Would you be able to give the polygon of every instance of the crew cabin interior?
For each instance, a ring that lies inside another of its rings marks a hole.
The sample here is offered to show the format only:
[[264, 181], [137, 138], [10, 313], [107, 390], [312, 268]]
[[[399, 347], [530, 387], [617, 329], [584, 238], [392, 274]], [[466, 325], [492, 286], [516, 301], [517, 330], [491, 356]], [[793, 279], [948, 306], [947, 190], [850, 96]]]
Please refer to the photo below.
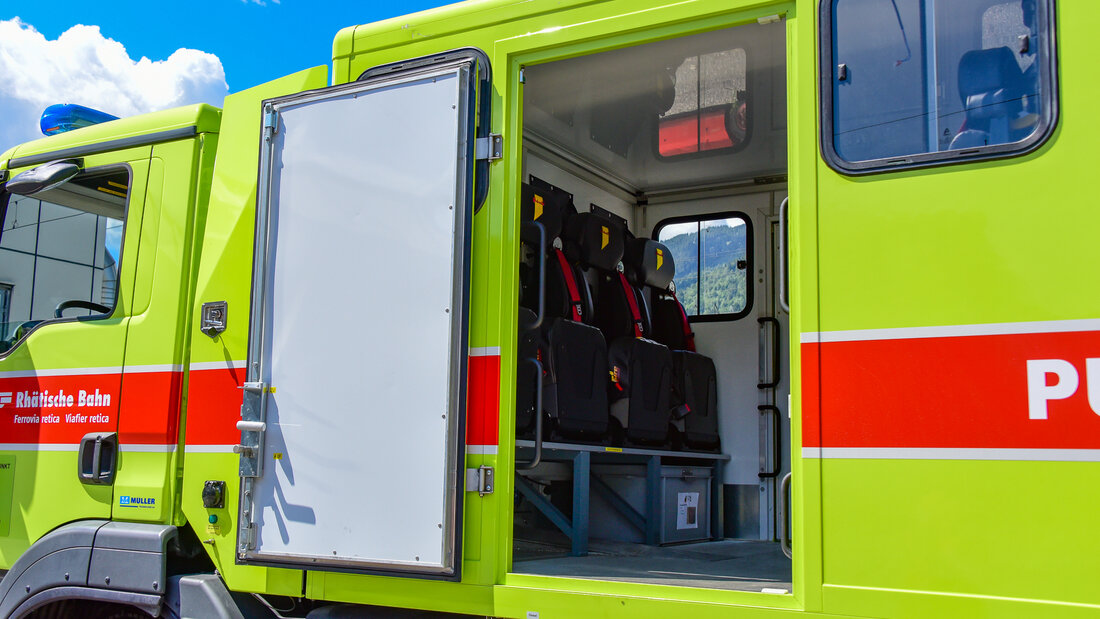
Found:
[[784, 478], [790, 471], [788, 320], [784, 290], [781, 213], [787, 193], [785, 26], [775, 19], [523, 67], [523, 151], [517, 388], [515, 502], [512, 573], [775, 593], [792, 590]]

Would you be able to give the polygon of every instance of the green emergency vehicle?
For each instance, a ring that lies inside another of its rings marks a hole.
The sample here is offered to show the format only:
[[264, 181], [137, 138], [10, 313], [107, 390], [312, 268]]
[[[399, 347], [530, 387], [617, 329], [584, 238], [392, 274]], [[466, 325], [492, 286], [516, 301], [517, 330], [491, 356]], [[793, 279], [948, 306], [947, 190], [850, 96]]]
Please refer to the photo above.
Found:
[[74, 128], [0, 154], [0, 617], [389, 617], [428, 612], [533, 619], [585, 617], [1093, 617], [1100, 614], [1100, 502], [1100, 296], [1095, 289], [1100, 215], [1086, 186], [1100, 133], [1093, 109], [1100, 87], [1088, 65], [1100, 8], [1073, 0], [489, 1], [458, 4], [337, 32], [331, 62], [226, 97], [223, 110], [202, 104], [107, 122], [62, 108]]

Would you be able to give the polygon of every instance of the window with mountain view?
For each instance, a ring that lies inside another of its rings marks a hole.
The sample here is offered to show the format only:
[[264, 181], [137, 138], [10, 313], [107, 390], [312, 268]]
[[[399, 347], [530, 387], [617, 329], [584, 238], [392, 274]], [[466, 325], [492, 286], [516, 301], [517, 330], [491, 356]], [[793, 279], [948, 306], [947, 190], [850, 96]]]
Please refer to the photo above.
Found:
[[751, 303], [748, 282], [750, 233], [746, 219], [738, 215], [724, 215], [692, 220], [677, 219], [659, 224], [655, 234], [660, 242], [668, 247], [675, 261], [676, 273], [674, 280], [676, 293], [690, 318], [735, 319], [747, 314]]

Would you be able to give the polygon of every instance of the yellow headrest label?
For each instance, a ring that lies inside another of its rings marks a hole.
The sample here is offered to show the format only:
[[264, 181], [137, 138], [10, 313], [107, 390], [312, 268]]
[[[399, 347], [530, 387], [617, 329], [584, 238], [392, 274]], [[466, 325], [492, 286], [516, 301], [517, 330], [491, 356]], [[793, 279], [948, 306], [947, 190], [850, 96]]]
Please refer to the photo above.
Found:
[[657, 270], [660, 270], [663, 264], [663, 250], [659, 248], [656, 249], [657, 265]]
[[533, 219], [538, 220], [544, 211], [544, 200], [542, 196], [535, 194], [534, 197], [534, 212]]
[[609, 243], [609, 228], [605, 226], [601, 226], [601, 250], [607, 247]]

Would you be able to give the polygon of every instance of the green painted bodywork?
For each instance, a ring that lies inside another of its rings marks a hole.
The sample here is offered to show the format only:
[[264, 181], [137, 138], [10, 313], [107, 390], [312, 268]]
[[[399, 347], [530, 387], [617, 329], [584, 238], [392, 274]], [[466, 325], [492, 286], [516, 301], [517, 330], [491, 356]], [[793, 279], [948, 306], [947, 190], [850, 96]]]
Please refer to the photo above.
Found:
[[[331, 81], [325, 66], [310, 69], [228, 97], [222, 113], [205, 106], [122, 120], [22, 145], [0, 160], [191, 123], [199, 128], [199, 137], [88, 158], [126, 162], [149, 177], [143, 225], [127, 227], [127, 249], [139, 247], [137, 264], [124, 258], [123, 279], [130, 284], [117, 312], [95, 333], [62, 323], [40, 330], [0, 363], [0, 371], [37, 368], [195, 363], [246, 359], [261, 100], [353, 80], [370, 67], [465, 47], [478, 47], [490, 57], [493, 73], [491, 131], [504, 134], [505, 156], [491, 165], [489, 199], [473, 220], [469, 345], [501, 348], [499, 454], [467, 456], [467, 467], [496, 467], [496, 493], [464, 501], [462, 581], [454, 582], [238, 565], [235, 561], [238, 456], [230, 453], [188, 452], [125, 454], [117, 490], [161, 493], [163, 508], [146, 517], [191, 527], [232, 590], [516, 618], [535, 610], [541, 619], [580, 617], [752, 617], [805, 615], [879, 617], [1096, 616], [1100, 611], [1100, 534], [1096, 531], [1100, 469], [1095, 463], [805, 459], [793, 451], [793, 593], [779, 595], [511, 574], [515, 389], [522, 109], [520, 71], [523, 66], [782, 16], [786, 27], [792, 334], [840, 330], [1092, 318], [1100, 315], [1094, 270], [1100, 263], [1100, 214], [1083, 189], [1100, 131], [1090, 112], [1100, 90], [1091, 66], [1100, 10], [1082, 3], [1058, 2], [1059, 121], [1051, 138], [1035, 152], [1022, 157], [855, 178], [833, 172], [821, 158], [818, 133], [817, 2], [732, 0], [471, 2], [340, 31], [334, 42]], [[0, 452], [0, 462], [16, 462], [10, 532], [0, 539], [0, 567], [8, 567], [36, 538], [64, 522], [111, 515], [112, 489], [78, 484], [72, 452]], [[228, 329], [217, 339], [199, 334], [196, 316], [202, 302], [228, 301]], [[802, 445], [800, 348], [791, 346], [792, 444]], [[208, 511], [199, 496], [208, 479], [230, 480], [226, 508]]]
[[[192, 312], [196, 317], [203, 302], [226, 301], [229, 307], [226, 331], [215, 340], [199, 333], [196, 319], [189, 326], [197, 335], [191, 338], [190, 363], [246, 359], [257, 174], [259, 163], [259, 131], [261, 123], [261, 103], [264, 99], [327, 86], [326, 67], [315, 67], [227, 97], [224, 104], [223, 121], [206, 217], [199, 227], [203, 243], [197, 268], [195, 291], [190, 300]], [[184, 451], [183, 510], [188, 521], [194, 523], [199, 540], [211, 540], [206, 546], [216, 567], [235, 590], [302, 596], [303, 580], [301, 571], [235, 565], [236, 522], [238, 513], [238, 455], [222, 453], [191, 453]], [[201, 503], [201, 491], [205, 480], [228, 480], [229, 491], [225, 510], [206, 510]], [[217, 530], [206, 530], [210, 512], [219, 517]]]
[[[193, 277], [190, 261], [195, 215], [205, 209], [221, 110], [205, 105], [196, 105], [103, 124], [20, 145], [4, 155], [2, 160], [189, 127], [197, 129], [194, 137], [83, 156], [84, 168], [127, 165], [131, 178], [119, 272], [118, 301], [111, 317], [90, 321], [70, 321], [42, 324], [0, 359], [0, 372], [185, 364], [189, 334], [186, 317]], [[183, 524], [179, 500], [180, 459], [178, 450], [158, 453], [127, 449], [122, 443], [114, 486], [83, 485], [77, 478], [76, 448], [0, 451], [2, 457], [13, 459], [16, 473], [11, 494], [9, 531], [0, 538], [0, 567], [7, 568], [37, 539], [56, 527], [75, 520], [97, 518]], [[144, 509], [119, 507], [114, 497], [122, 495], [156, 498], [155, 507]], [[115, 407], [121, 407], [121, 431], [134, 421], [129, 415], [140, 415], [142, 402], [127, 402], [125, 393]]]

